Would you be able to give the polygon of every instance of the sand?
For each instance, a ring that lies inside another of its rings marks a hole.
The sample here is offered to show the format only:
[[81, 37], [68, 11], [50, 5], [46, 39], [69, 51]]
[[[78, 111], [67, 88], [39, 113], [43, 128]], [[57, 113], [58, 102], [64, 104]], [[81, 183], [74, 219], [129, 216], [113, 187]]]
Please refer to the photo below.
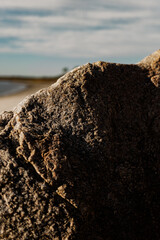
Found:
[[27, 83], [26, 82], [22, 82], [28, 85], [26, 89], [22, 91], [15, 94], [13, 94], [6, 96], [0, 96], [0, 113], [2, 113], [4, 111], [10, 111], [14, 109], [18, 103], [19, 103], [27, 96], [29, 96], [41, 89], [44, 88], [48, 87], [52, 84], [54, 84], [50, 81], [40, 82], [32, 82], [34, 81], [28, 82], [27, 80]]

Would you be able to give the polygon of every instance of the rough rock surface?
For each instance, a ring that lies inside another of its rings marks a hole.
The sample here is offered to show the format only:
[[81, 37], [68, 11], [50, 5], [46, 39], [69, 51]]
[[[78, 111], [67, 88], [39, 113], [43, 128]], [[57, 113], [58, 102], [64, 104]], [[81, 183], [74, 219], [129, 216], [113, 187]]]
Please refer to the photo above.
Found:
[[84, 65], [61, 77], [56, 84], [38, 92], [18, 105], [13, 112], [6, 112], [0, 116], [0, 233], [0, 239], [7, 240], [50, 239], [75, 240], [117, 240], [121, 239], [128, 240], [160, 240], [160, 234], [159, 174], [160, 164], [160, 96], [159, 84], [160, 74], [160, 50], [135, 65], [128, 65], [100, 62]]

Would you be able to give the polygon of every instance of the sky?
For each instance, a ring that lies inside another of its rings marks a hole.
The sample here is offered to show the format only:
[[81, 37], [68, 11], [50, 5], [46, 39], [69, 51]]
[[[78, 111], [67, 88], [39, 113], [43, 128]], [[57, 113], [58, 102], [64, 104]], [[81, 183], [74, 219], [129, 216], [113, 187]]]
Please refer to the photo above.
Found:
[[70, 70], [77, 66], [82, 65], [88, 62], [103, 61], [125, 63], [135, 63], [139, 61], [156, 50], [160, 49], [160, 5], [159, 0], [78, 0], [0, 0], [0, 75], [15, 75], [38, 76], [53, 76], [61, 73], [63, 68], [66, 67]]

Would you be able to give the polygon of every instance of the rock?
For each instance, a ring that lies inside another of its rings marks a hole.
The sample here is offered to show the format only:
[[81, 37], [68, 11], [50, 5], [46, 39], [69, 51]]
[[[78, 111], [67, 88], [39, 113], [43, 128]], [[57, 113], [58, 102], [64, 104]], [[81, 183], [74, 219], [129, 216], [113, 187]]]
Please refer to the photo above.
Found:
[[41, 90], [25, 100], [16, 107], [13, 112], [6, 112], [0, 116], [0, 186], [1, 190], [0, 199], [0, 239], [6, 240], [13, 239], [27, 240], [31, 239], [94, 240], [144, 240], [149, 239], [156, 240], [160, 239], [159, 171], [160, 167], [160, 92], [159, 88], [160, 50], [135, 65], [128, 65], [100, 62], [85, 65], [77, 68], [60, 78], [57, 83], [46, 89]]

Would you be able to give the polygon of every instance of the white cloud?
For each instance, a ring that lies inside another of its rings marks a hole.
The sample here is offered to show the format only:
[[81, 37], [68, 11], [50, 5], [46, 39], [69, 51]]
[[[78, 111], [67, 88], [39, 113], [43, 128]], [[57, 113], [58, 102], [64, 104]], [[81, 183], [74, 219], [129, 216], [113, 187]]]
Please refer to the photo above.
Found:
[[0, 0], [0, 8], [12, 8], [19, 9], [17, 8], [37, 9], [49, 9], [54, 8], [61, 7], [65, 5], [70, 4], [71, 0], [39, 0], [7, 0]]
[[[151, 1], [149, 0], [141, 1], [137, 0], [133, 1], [122, 0], [104, 1], [106, 0], [95, 1], [83, 0], [78, 2], [71, 0], [23, 0], [0, 0], [0, 8], [1, 12], [0, 19], [0, 38], [15, 38], [14, 44], [6, 43], [6, 45], [0, 46], [0, 52], [27, 52], [39, 54], [73, 57], [93, 57], [98, 56], [99, 58], [107, 56], [123, 56], [139, 54], [143, 54], [147, 49], [151, 51], [159, 47], [160, 32], [156, 30], [159, 26], [159, 6], [156, 0]], [[35, 13], [40, 10], [42, 11], [47, 10], [51, 12], [48, 15], [38, 14]], [[21, 26], [14, 24], [13, 20], [19, 22]], [[15, 12], [16, 13], [10, 15], [7, 10]], [[17, 13], [18, 8], [21, 14]], [[26, 14], [24, 10], [28, 11]]]

